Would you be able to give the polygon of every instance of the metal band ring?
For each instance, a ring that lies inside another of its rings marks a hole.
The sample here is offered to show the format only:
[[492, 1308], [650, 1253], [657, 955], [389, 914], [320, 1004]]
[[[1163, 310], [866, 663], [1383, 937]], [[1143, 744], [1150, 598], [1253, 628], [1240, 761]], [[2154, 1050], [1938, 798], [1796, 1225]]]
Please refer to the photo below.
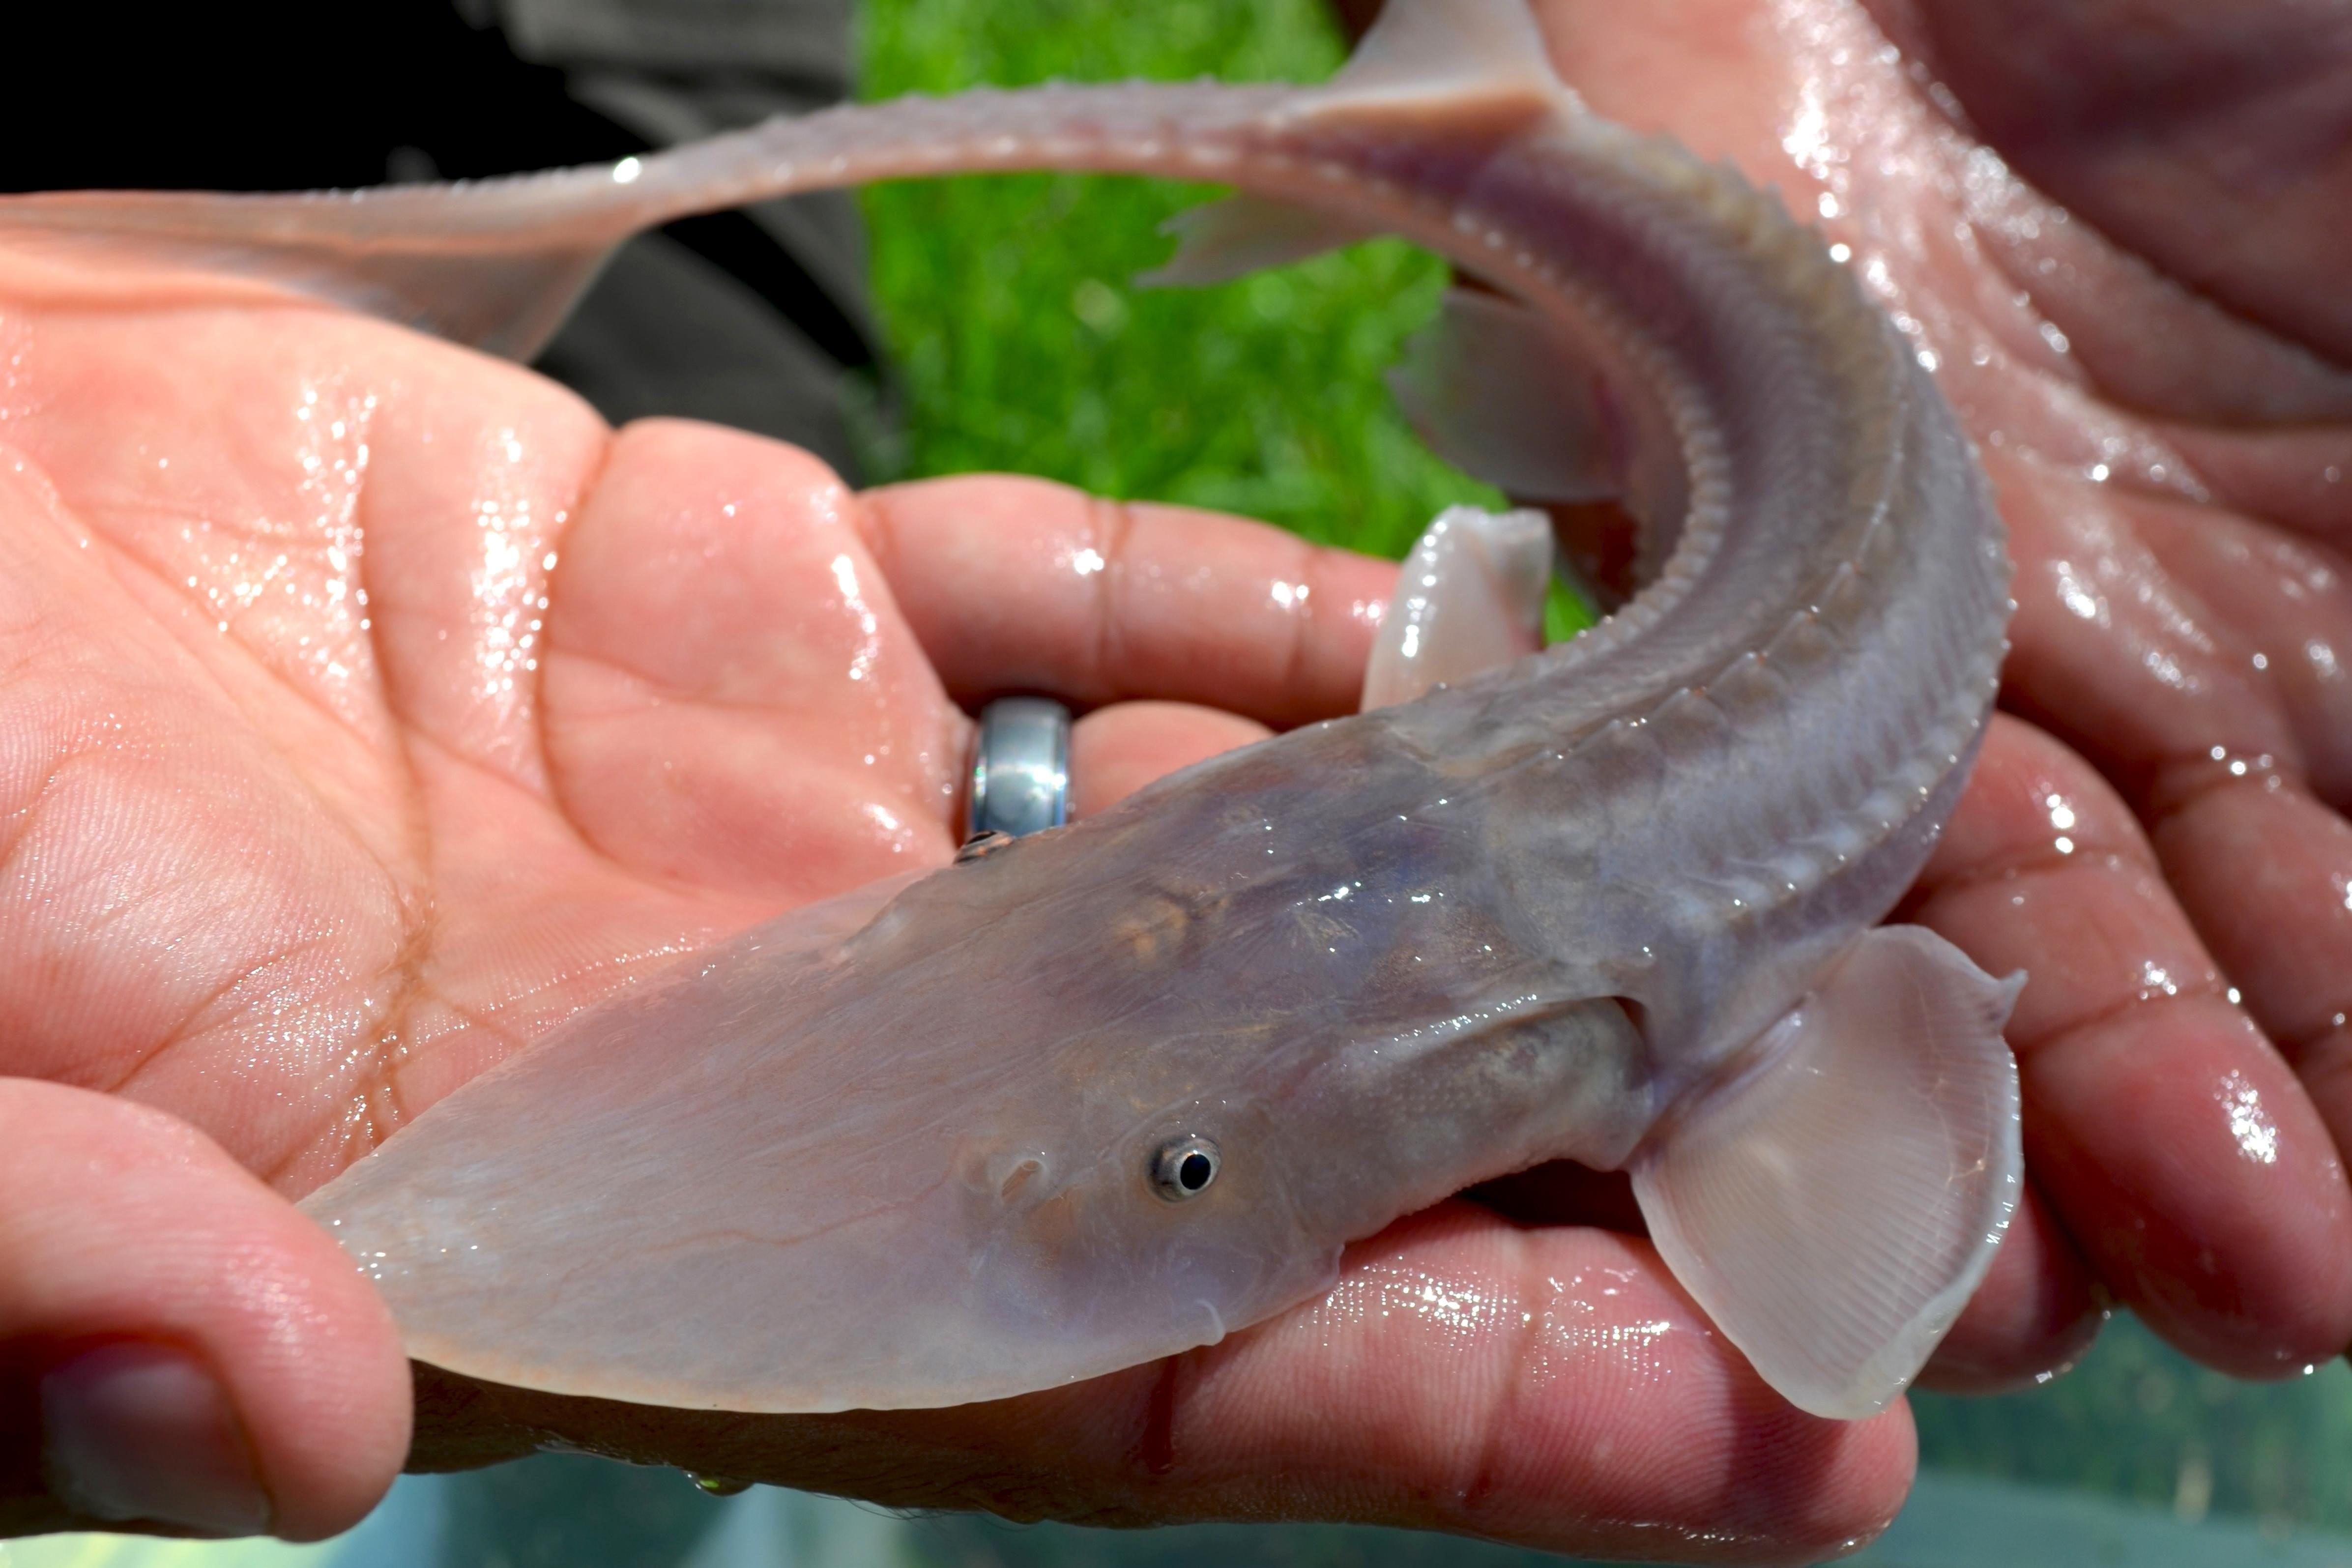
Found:
[[1070, 710], [1055, 700], [1034, 697], [1013, 697], [994, 700], [982, 710], [973, 752], [965, 826], [966, 842], [991, 832], [1017, 837], [1062, 826], [1067, 821], [1069, 793], [1068, 750], [1071, 722]]

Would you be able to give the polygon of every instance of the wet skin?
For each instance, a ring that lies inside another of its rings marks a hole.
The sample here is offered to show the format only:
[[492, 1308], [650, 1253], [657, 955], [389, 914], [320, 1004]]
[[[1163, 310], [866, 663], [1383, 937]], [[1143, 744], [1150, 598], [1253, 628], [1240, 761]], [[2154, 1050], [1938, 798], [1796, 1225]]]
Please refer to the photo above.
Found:
[[[281, 1534], [331, 1532], [369, 1507], [408, 1447], [410, 1377], [386, 1315], [337, 1250], [288, 1205], [457, 1084], [635, 973], [778, 910], [950, 853], [963, 700], [1041, 688], [1091, 708], [1074, 746], [1083, 811], [1198, 756], [1351, 704], [1388, 569], [1230, 520], [1102, 504], [1033, 480], [962, 479], [852, 496], [803, 454], [676, 423], [608, 432], [571, 396], [523, 373], [358, 320], [159, 293], [94, 299], [53, 273], [0, 268], [0, 1329], [12, 1433], [32, 1432], [37, 1374], [100, 1339], [156, 1341], [212, 1372]], [[1934, 177], [1969, 147], [1856, 12], [1692, 0], [1613, 15], [1580, 3], [1543, 7], [1559, 67], [1604, 114], [1667, 130], [1780, 185], [1881, 276], [1984, 445], [2021, 568], [2006, 718], [1909, 909], [1993, 970], [2033, 971], [2010, 1036], [2023, 1062], [2034, 1197], [1929, 1381], [2003, 1386], [2079, 1353], [2104, 1289], [2213, 1365], [2283, 1373], [2352, 1341], [2352, 1210], [2328, 1126], [2352, 1136], [2343, 1045], [2352, 940], [2343, 677], [2352, 609], [2336, 541], [2351, 519], [2352, 412], [2304, 367], [2201, 382], [2194, 303], [2131, 303], [2137, 356], [2095, 350], [2129, 262], [2021, 308], [1995, 213]], [[1882, 1524], [1898, 1504], [1913, 1456], [1907, 1415], [1824, 1424], [1781, 1405], [1710, 1331], [1640, 1239], [1606, 1229], [1613, 1194], [1536, 1178], [1502, 1207], [1454, 1204], [1357, 1247], [1335, 1296], [1172, 1363], [992, 1407], [756, 1422], [521, 1399], [426, 1374], [417, 1457], [454, 1464], [520, 1451], [534, 1426], [639, 1456], [884, 1498], [1078, 1518], [1348, 1517], [1469, 1530], [1591, 1554], [1809, 1558]], [[2147, 5], [2075, 7], [2023, 68], [2005, 59], [2002, 7], [1945, 5], [1887, 22], [1947, 68], [1957, 104], [2095, 224], [2320, 360], [2352, 358], [2321, 232], [2352, 204], [2338, 104], [2352, 46], [2290, 9], [2200, 96], [2173, 90], [2206, 10]], [[0, 1445], [0, 1527], [57, 1528], [27, 1437]], [[2083, 121], [2065, 107], [2085, 93], [2179, 111]], [[2197, 475], [2204, 499], [2168, 491], [2154, 465]], [[2264, 93], [2334, 69], [2336, 92]]]

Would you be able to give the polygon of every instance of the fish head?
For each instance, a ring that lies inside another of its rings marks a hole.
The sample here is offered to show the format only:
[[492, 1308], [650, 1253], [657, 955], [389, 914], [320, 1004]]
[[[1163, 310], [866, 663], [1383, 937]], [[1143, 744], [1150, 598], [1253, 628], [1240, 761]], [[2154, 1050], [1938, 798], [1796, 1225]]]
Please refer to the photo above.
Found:
[[1279, 1017], [1234, 985], [1250, 937], [1249, 896], [1223, 897], [1178, 868], [1114, 881], [1088, 863], [1129, 856], [1049, 837], [918, 883], [845, 946], [824, 988], [841, 998], [824, 1032], [900, 1046], [890, 1070], [835, 1086], [836, 1104], [868, 1103], [900, 1122], [919, 1105], [932, 1131], [917, 1163], [935, 1162], [938, 1212], [923, 1227], [961, 1284], [956, 1337], [1003, 1346], [1034, 1341], [1042, 1355], [1082, 1376], [1207, 1342], [1309, 1294], [1333, 1278], [1344, 1237], [1315, 1205], [1314, 1131], [1293, 1123], [1302, 1053]]
[[[1101, 1374], [1212, 1342], [1313, 1295], [1334, 1279], [1343, 1245], [1468, 1183], [1557, 1152], [1603, 1112], [1591, 1087], [1630, 1060], [1621, 1014], [1530, 992], [1532, 967], [1464, 869], [1429, 847], [1466, 841], [1450, 827], [1360, 844], [1331, 828], [1328, 800], [1297, 784], [1354, 761], [1359, 792], [1376, 787], [1360, 723], [1268, 743], [1193, 772], [1188, 789], [743, 933], [667, 981], [589, 1011], [453, 1095], [307, 1202], [380, 1284], [417, 1358], [495, 1383], [677, 1406], [778, 1412], [937, 1405], [1005, 1396]], [[1301, 743], [1348, 751], [1298, 763]]]
[[[1196, 776], [1226, 784], [1069, 832], [1027, 839], [909, 889], [845, 949], [861, 1008], [886, 995], [906, 1026], [862, 1025], [866, 1038], [902, 1037], [931, 1019], [920, 1050], [943, 1074], [992, 1062], [940, 1096], [959, 1215], [940, 1231], [969, 1247], [970, 1305], [1008, 1339], [1040, 1324], [1067, 1352], [1077, 1324], [1098, 1330], [1116, 1365], [1180, 1350], [1268, 1316], [1328, 1285], [1343, 1246], [1475, 1181], [1563, 1154], [1607, 1164], [1622, 1156], [1650, 1112], [1639, 1039], [1614, 1001], [1545, 991], [1557, 977], [1485, 905], [1489, 871], [1350, 843], [1328, 827], [1328, 801], [1288, 789], [1263, 750]], [[903, 1081], [888, 1089], [901, 1104], [928, 1090]], [[1360, 746], [1360, 734], [1333, 730], [1332, 745]]]
[[1018, 1135], [965, 1135], [955, 1161], [957, 1220], [940, 1236], [963, 1254], [960, 1332], [1003, 1346], [1026, 1342], [1061, 1368], [1054, 1381], [1091, 1374], [1209, 1342], [1318, 1289], [1333, 1278], [1341, 1240], [1297, 1204], [1273, 1106], [1236, 1085], [1148, 1110], [1035, 1119]]
[[1222, 976], [1187, 962], [1232, 935], [1211, 901], [1121, 886], [1102, 835], [1072, 831], [880, 890], [887, 897], [805, 909], [708, 951], [674, 975], [588, 1011], [451, 1095], [305, 1202], [382, 1289], [415, 1358], [493, 1383], [673, 1406], [771, 1412], [930, 1406], [1010, 1395], [1104, 1373], [1210, 1342], [1310, 1294], [1332, 1278], [1344, 1236], [1297, 1201], [1303, 1148], [1283, 1128], [1283, 1082], [1265, 1075], [1272, 1026]]

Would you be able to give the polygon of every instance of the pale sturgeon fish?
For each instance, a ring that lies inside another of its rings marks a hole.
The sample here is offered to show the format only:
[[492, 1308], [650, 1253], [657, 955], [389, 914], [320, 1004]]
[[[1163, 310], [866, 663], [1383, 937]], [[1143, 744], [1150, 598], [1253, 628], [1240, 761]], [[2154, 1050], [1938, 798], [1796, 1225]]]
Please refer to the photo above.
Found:
[[1630, 1172], [1659, 1253], [1728, 1339], [1797, 1405], [1834, 1417], [1875, 1412], [1906, 1385], [1985, 1270], [2020, 1190], [2016, 1070], [1999, 1033], [2015, 993], [1921, 930], [1874, 927], [1914, 878], [1958, 793], [1991, 702], [2009, 607], [2002, 536], [1966, 439], [1916, 359], [1815, 236], [1730, 172], [1590, 115], [1553, 77], [1519, 0], [1392, 0], [1377, 32], [1327, 87], [1057, 87], [841, 109], [608, 167], [471, 185], [300, 198], [49, 196], [0, 203], [0, 232], [15, 242], [103, 243], [257, 274], [509, 353], [530, 352], [620, 238], [674, 215], [881, 178], [1045, 165], [1228, 182], [1246, 194], [1192, 221], [1174, 276], [1210, 279], [1380, 230], [1441, 250], [1496, 291], [1458, 296], [1412, 367], [1406, 399], [1443, 447], [1521, 494], [1621, 496], [1645, 525], [1646, 586], [1593, 630], [1525, 658], [1549, 542], [1522, 517], [1443, 519], [1412, 559], [1359, 716], [1309, 727], [1187, 769], [1102, 816], [775, 921], [572, 1023], [451, 1096], [307, 1203], [383, 1289], [415, 1357], [482, 1378], [562, 1393], [755, 1413], [936, 1405], [1035, 1391], [1208, 1343], [1327, 1289], [1345, 1243], [1478, 1181], [1555, 1158]]

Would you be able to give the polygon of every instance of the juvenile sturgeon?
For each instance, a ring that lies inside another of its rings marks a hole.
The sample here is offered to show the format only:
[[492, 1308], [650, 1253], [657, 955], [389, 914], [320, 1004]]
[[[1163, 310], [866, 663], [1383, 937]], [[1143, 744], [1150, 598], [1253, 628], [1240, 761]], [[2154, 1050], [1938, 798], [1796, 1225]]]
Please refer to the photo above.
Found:
[[1790, 1401], [1827, 1416], [1877, 1411], [1910, 1380], [1990, 1264], [2020, 1182], [2016, 1073], [1999, 1031], [2016, 993], [1922, 930], [1874, 927], [1914, 878], [1959, 791], [1992, 700], [2009, 605], [2002, 534], [1965, 437], [1916, 357], [1813, 235], [1734, 174], [1589, 114], [1554, 77], [1519, 0], [1395, 0], [1351, 64], [1326, 87], [1065, 86], [839, 109], [606, 167], [451, 187], [299, 197], [58, 195], [0, 202], [0, 236], [16, 244], [108, 247], [256, 275], [517, 356], [545, 341], [614, 244], [667, 218], [816, 187], [972, 170], [1092, 168], [1227, 183], [1245, 193], [1191, 220], [1174, 278], [1220, 278], [1371, 232], [1399, 232], [1451, 258], [1495, 292], [1457, 295], [1410, 369], [1405, 401], [1444, 450], [1521, 495], [1619, 495], [1643, 523], [1644, 588], [1601, 626], [1539, 653], [1526, 622], [1549, 544], [1524, 518], [1448, 515], [1414, 552], [1356, 717], [1308, 727], [1184, 770], [1099, 817], [789, 915], [708, 952], [683, 974], [593, 1009], [442, 1102], [307, 1202], [384, 1290], [415, 1357], [478, 1377], [559, 1393], [759, 1413], [933, 1405], [1016, 1394], [1212, 1342], [1328, 1288], [1343, 1244], [1475, 1182], [1557, 1157], [1629, 1171], [1660, 1254], [1722, 1331]]

